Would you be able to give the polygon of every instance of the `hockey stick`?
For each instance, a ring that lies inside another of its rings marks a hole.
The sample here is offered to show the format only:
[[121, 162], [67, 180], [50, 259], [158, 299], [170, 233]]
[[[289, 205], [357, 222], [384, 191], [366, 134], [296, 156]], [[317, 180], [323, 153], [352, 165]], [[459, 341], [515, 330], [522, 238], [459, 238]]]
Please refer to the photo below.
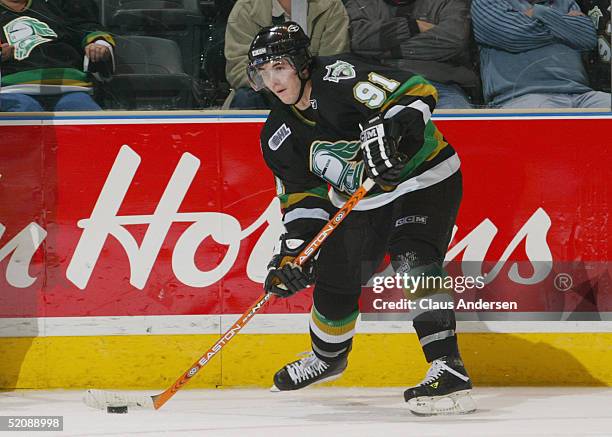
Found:
[[[88, 389], [83, 400], [90, 407], [100, 409], [111, 407], [126, 406], [158, 410], [179, 390], [192, 378], [237, 334], [264, 305], [272, 296], [268, 293], [264, 293], [219, 339], [215, 344], [211, 347], [185, 372], [168, 388], [163, 392], [153, 396], [143, 395], [134, 395], [125, 393]], [[313, 256], [323, 243], [374, 185], [373, 179], [367, 178], [352, 196], [347, 200], [343, 206], [329, 221], [297, 257], [295, 263], [300, 266]]]

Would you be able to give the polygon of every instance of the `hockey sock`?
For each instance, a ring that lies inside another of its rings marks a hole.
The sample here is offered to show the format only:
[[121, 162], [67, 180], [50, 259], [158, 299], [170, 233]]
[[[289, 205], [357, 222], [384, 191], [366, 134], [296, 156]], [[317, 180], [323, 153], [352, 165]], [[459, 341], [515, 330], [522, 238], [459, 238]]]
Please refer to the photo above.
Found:
[[320, 359], [330, 362], [340, 360], [346, 358], [351, 349], [353, 336], [354, 336], [356, 321], [359, 314], [358, 310], [354, 311], [347, 316], [341, 319], [333, 320], [326, 317], [321, 314], [313, 304], [310, 322], [310, 332], [313, 351]]
[[456, 326], [455, 313], [451, 310], [436, 310], [425, 312], [414, 318], [413, 323], [415, 329], [427, 361], [431, 362], [436, 359], [446, 356], [459, 356], [456, 333], [455, 334]]

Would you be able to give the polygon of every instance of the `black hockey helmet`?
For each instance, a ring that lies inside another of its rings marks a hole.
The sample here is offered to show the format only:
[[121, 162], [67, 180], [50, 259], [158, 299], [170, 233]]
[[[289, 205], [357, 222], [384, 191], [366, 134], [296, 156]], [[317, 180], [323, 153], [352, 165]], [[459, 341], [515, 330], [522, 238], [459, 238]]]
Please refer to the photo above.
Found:
[[308, 78], [303, 76], [303, 70], [308, 70], [312, 62], [312, 56], [309, 51], [310, 39], [296, 22], [286, 22], [280, 25], [271, 26], [262, 28], [254, 38], [250, 46], [248, 54], [249, 61], [247, 74], [255, 90], [258, 91], [265, 88], [257, 71], [257, 67], [268, 62], [284, 58], [288, 60], [296, 70], [300, 79], [304, 80]]

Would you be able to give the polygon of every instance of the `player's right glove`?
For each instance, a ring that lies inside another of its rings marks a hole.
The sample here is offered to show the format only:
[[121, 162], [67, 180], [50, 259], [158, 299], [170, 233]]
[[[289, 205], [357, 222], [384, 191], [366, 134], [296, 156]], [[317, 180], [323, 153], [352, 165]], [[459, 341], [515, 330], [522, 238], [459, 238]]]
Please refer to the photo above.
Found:
[[398, 149], [398, 140], [387, 134], [384, 117], [380, 114], [367, 122], [363, 127], [360, 136], [361, 146], [366, 172], [378, 185], [385, 187], [398, 185], [401, 181], [401, 174], [406, 162], [406, 157]]
[[296, 236], [286, 233], [281, 236], [277, 245], [276, 252], [268, 265], [268, 274], [264, 283], [264, 290], [282, 298], [288, 297], [313, 284], [315, 280], [315, 261], [312, 257], [303, 266], [299, 266], [294, 263], [296, 257], [308, 242]]

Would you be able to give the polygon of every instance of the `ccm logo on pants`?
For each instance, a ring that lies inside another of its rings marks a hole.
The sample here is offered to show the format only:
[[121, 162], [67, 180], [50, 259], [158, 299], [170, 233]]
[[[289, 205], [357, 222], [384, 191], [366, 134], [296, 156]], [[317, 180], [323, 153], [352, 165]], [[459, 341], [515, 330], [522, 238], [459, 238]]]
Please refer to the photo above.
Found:
[[397, 220], [394, 227], [398, 227], [407, 224], [426, 224], [429, 216], [413, 215], [409, 216], [403, 217]]

